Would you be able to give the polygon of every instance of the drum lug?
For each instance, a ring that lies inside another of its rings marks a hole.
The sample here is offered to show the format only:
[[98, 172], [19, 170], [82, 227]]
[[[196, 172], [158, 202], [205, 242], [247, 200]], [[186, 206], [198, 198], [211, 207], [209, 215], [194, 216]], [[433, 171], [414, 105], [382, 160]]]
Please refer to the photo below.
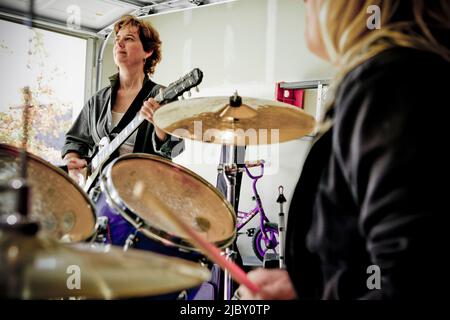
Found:
[[108, 224], [109, 222], [108, 217], [102, 216], [101, 217], [97, 217], [96, 228], [95, 226], [96, 231], [94, 236], [93, 237], [91, 242], [100, 243], [106, 243], [107, 239], [108, 239], [107, 235], [108, 231]]
[[97, 187], [92, 188], [89, 193], [89, 197], [94, 203], [98, 203], [97, 202], [101, 193], [101, 189], [100, 186], [95, 186]]
[[128, 251], [129, 248], [133, 248], [137, 242], [138, 240], [137, 235], [137, 231], [134, 233], [129, 235], [125, 242], [123, 249], [123, 251]]
[[186, 300], [188, 299], [188, 295], [186, 290], [184, 290], [180, 292], [176, 300]]

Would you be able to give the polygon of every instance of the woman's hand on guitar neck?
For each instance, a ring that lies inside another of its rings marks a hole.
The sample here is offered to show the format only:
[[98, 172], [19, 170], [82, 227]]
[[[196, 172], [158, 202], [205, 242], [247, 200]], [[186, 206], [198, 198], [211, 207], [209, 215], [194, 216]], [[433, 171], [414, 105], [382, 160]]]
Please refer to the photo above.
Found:
[[72, 152], [65, 155], [64, 159], [66, 162], [67, 166], [69, 175], [75, 182], [81, 186], [83, 186], [85, 182], [87, 173], [86, 166], [87, 166], [87, 162], [85, 159], [81, 159], [79, 155], [76, 153]]
[[152, 98], [151, 98], [146, 101], [144, 101], [143, 105], [140, 111], [141, 115], [148, 121], [154, 125], [156, 135], [160, 141], [164, 141], [166, 138], [166, 133], [155, 125], [153, 119], [153, 115], [155, 111], [161, 107], [159, 103], [157, 102]]

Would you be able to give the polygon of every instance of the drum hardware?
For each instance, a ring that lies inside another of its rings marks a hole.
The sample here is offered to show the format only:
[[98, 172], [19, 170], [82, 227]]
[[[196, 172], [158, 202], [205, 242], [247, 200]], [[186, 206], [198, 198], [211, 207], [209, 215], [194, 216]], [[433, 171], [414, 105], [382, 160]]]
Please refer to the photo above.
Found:
[[[21, 149], [15, 149], [18, 154], [19, 160], [18, 168], [12, 176], [6, 178], [7, 183], [0, 188], [2, 193], [7, 197], [1, 202], [10, 202], [6, 206], [5, 212], [0, 212], [2, 215], [0, 221], [0, 230], [18, 231], [28, 235], [35, 235], [39, 228], [38, 224], [34, 219], [30, 218], [29, 212], [30, 196], [30, 188], [27, 179], [28, 173], [27, 148], [29, 136], [30, 110], [32, 107], [32, 94], [29, 87], [25, 86], [22, 90], [22, 96], [25, 104], [21, 107], [22, 111], [22, 134]], [[32, 12], [33, 4], [31, 2], [30, 7], [31, 14]], [[3, 149], [2, 144], [0, 144], [0, 153]]]
[[128, 237], [125, 242], [123, 249], [123, 251], [127, 251], [130, 247], [133, 248], [135, 244], [136, 241], [138, 241], [138, 238], [136, 238], [138, 231], [138, 229], [136, 229], [136, 231], [128, 236]]
[[100, 186], [94, 186], [89, 192], [89, 198], [95, 203], [97, 202], [101, 192], [101, 190]]
[[[40, 229], [49, 228], [44, 216], [44, 209], [52, 211], [52, 225], [57, 229], [65, 224], [59, 210], [65, 206], [55, 204], [57, 198], [37, 182], [55, 183], [63, 193], [68, 186], [70, 190], [78, 190], [68, 176], [37, 157], [26, 153], [28, 177], [33, 193], [30, 211], [17, 212], [17, 202], [21, 201], [18, 194], [23, 195], [20, 191], [26, 186], [21, 179], [8, 179], [12, 175], [17, 175], [17, 148], [11, 146], [0, 144], [0, 165], [2, 176], [9, 182], [0, 184], [0, 191], [2, 198], [2, 213], [0, 218], [0, 292], [1, 298], [38, 299], [83, 298], [109, 299], [159, 295], [197, 286], [211, 277], [209, 271], [201, 265], [173, 257], [167, 257], [148, 252], [130, 249], [125, 253], [120, 249], [98, 244], [63, 244], [57, 241], [62, 239], [61, 234], [68, 235], [72, 241], [81, 241], [91, 235], [89, 214], [90, 206], [88, 211], [75, 211], [76, 217], [86, 223], [85, 229], [80, 229], [76, 220], [72, 226], [73, 230], [61, 232], [52, 232]], [[79, 270], [81, 285], [78, 289], [75, 283], [70, 284], [70, 271], [75, 273]], [[107, 219], [100, 217], [97, 222], [97, 231], [102, 234], [107, 228]], [[82, 206], [80, 194], [66, 193], [79, 202], [77, 206]], [[48, 204], [51, 199], [54, 206], [46, 207], [41, 205]], [[45, 174], [46, 181], [40, 174]]]
[[[19, 206], [20, 201], [24, 201], [24, 196], [28, 197], [29, 191], [27, 185], [23, 183], [23, 179], [13, 179], [5, 183], [0, 183], [0, 199], [2, 199], [2, 206], [5, 200], [9, 202], [8, 199], [12, 199], [15, 204], [11, 205], [6, 204], [6, 206], [1, 208], [0, 215], [0, 231], [2, 230], [20, 232], [29, 235], [35, 235], [38, 231], [38, 223], [35, 219], [31, 219], [27, 213], [26, 206]], [[21, 209], [25, 211], [18, 211]]]
[[[219, 164], [217, 169], [219, 174], [224, 176], [226, 182], [227, 188], [226, 196], [228, 201], [232, 206], [234, 209], [235, 201], [235, 193], [236, 179], [237, 165], [233, 163], [229, 164]], [[235, 149], [235, 147], [231, 147], [231, 150]]]
[[[155, 124], [167, 133], [180, 138], [230, 146], [230, 154], [226, 165], [218, 165], [218, 173], [224, 176], [227, 187], [226, 198], [236, 212], [235, 203], [237, 165], [234, 160], [234, 155], [237, 151], [237, 146], [258, 145], [278, 143], [289, 141], [302, 137], [313, 131], [315, 124], [314, 117], [293, 106], [281, 102], [245, 97], [241, 97], [236, 93], [230, 97], [222, 97], [196, 98], [184, 101], [174, 102], [162, 109], [157, 110], [154, 115]], [[224, 290], [224, 300], [231, 300], [231, 280], [227, 271], [225, 269]], [[227, 248], [225, 255], [231, 260], [235, 254], [231, 248]]]
[[[218, 164], [218, 173], [223, 175], [227, 186], [226, 193], [227, 199], [233, 208], [236, 213], [237, 211], [235, 200], [236, 194], [236, 182], [238, 167], [236, 163], [234, 163], [237, 150], [237, 146], [228, 146], [229, 151], [228, 155], [227, 164]], [[224, 300], [231, 300], [233, 289], [233, 284], [231, 276], [228, 270], [224, 269], [224, 287], [223, 292]], [[237, 253], [234, 249], [235, 244], [234, 243], [230, 245], [230, 247], [226, 248], [224, 255], [228, 261], [235, 261]], [[230, 98], [230, 105], [237, 103], [232, 101], [241, 101], [234, 96]]]
[[[54, 239], [57, 241], [72, 242], [84, 241], [92, 238], [95, 232], [96, 216], [94, 210], [94, 205], [87, 195], [81, 189], [65, 172], [33, 154], [26, 152], [27, 170], [27, 184], [33, 194], [29, 199], [29, 204], [23, 208], [28, 207], [28, 219], [39, 222], [40, 226], [37, 235]], [[19, 157], [21, 151], [16, 147], [0, 143], [0, 169], [2, 181], [10, 181], [16, 178], [20, 170]], [[18, 212], [17, 203], [24, 203], [12, 194], [2, 194], [2, 211], [11, 213]], [[26, 199], [23, 194], [21, 199]]]
[[177, 300], [187, 300], [188, 294], [186, 290], [182, 290], [184, 291], [181, 291], [177, 298]]
[[[159, 295], [174, 292], [199, 285], [210, 277], [209, 271], [199, 264], [172, 257], [163, 256], [153, 253], [130, 249], [126, 252], [108, 245], [84, 244], [61, 244], [58, 232], [40, 232], [37, 225], [47, 226], [42, 212], [38, 212], [36, 222], [26, 216], [14, 211], [17, 206], [17, 191], [24, 187], [20, 180], [8, 179], [9, 183], [0, 184], [0, 191], [6, 201], [2, 201], [2, 214], [0, 218], [0, 298], [30, 299], [90, 298], [99, 299], [112, 299]], [[38, 204], [47, 204], [49, 199], [54, 200], [48, 190], [36, 183], [41, 180], [38, 171], [46, 175], [47, 183], [57, 182], [63, 192], [69, 186], [78, 190], [69, 177], [64, 173], [61, 181], [61, 171], [48, 165], [42, 160], [27, 153], [28, 178], [33, 192], [30, 211], [25, 213], [34, 214], [33, 210], [45, 210]], [[0, 144], [0, 168], [3, 176], [15, 175], [17, 148]], [[64, 230], [64, 235], [68, 235], [71, 240], [82, 240], [92, 232], [85, 232], [75, 223], [72, 230]], [[58, 211], [61, 207], [49, 207], [55, 216], [54, 227], [59, 227], [58, 220], [61, 216]], [[106, 219], [99, 219], [97, 225], [99, 230], [105, 229]], [[75, 217], [85, 222], [89, 231], [88, 216]], [[79, 276], [80, 287], [76, 286], [78, 281], [70, 282], [71, 276]], [[79, 194], [69, 194], [76, 200], [80, 200]], [[88, 212], [79, 211], [75, 214], [84, 215]]]
[[[232, 296], [231, 294], [233, 291], [233, 283], [232, 278], [230, 272], [226, 269], [225, 268], [224, 275], [224, 293], [223, 291], [224, 296], [224, 300], [231, 300]], [[226, 248], [224, 255], [225, 255], [227, 261], [234, 261], [236, 257], [237, 253], [237, 252], [229, 248]]]
[[239, 283], [244, 285], [254, 293], [257, 293], [260, 289], [253, 283], [249, 280], [244, 271], [231, 261], [223, 257], [222, 253], [219, 248], [210, 243], [201, 233], [185, 222], [160, 199], [151, 194], [146, 194], [144, 197], [141, 187], [137, 193], [133, 195], [137, 200], [145, 202], [150, 207], [168, 220], [171, 226], [180, 233], [184, 234], [190, 243], [197, 248], [212, 261], [217, 264], [226, 271]]
[[108, 224], [109, 224], [108, 217], [98, 217], [97, 220], [95, 228], [95, 232], [91, 239], [89, 240], [91, 243], [95, 243], [106, 244], [108, 241], [109, 237], [109, 233]]

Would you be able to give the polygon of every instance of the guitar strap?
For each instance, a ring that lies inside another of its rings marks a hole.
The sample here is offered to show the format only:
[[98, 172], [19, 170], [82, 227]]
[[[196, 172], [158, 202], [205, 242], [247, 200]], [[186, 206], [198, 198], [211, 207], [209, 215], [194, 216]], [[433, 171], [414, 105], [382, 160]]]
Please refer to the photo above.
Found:
[[[122, 118], [109, 134], [109, 138], [112, 140], [132, 121], [136, 114], [140, 109], [142, 105], [144, 100], [149, 99], [151, 90], [157, 85], [153, 81], [147, 80], [143, 85], [143, 86]], [[94, 204], [96, 202], [97, 196], [93, 196], [99, 194], [99, 185], [97, 180], [96, 186], [92, 187], [93, 194], [91, 194], [91, 199], [94, 200]], [[119, 155], [119, 151], [116, 150], [105, 164], [114, 159]]]
[[156, 85], [153, 81], [149, 80], [143, 84], [143, 86], [140, 91], [122, 118], [116, 126], [111, 132], [110, 135], [113, 136], [121, 132], [136, 115], [136, 114], [140, 109], [143, 103], [143, 101], [149, 98], [149, 94]]

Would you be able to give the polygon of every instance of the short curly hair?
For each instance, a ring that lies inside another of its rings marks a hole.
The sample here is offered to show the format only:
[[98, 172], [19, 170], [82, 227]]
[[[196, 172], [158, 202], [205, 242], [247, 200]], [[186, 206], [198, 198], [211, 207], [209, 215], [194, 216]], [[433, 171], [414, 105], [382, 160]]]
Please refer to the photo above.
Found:
[[135, 17], [131, 15], [123, 15], [120, 19], [114, 26], [115, 36], [122, 28], [131, 26], [133, 27], [137, 27], [141, 43], [142, 43], [144, 51], [148, 52], [149, 51], [153, 50], [152, 55], [146, 59], [144, 66], [144, 73], [151, 75], [154, 73], [156, 65], [162, 60], [161, 47], [162, 43], [158, 31], [148, 22], [140, 20]]

